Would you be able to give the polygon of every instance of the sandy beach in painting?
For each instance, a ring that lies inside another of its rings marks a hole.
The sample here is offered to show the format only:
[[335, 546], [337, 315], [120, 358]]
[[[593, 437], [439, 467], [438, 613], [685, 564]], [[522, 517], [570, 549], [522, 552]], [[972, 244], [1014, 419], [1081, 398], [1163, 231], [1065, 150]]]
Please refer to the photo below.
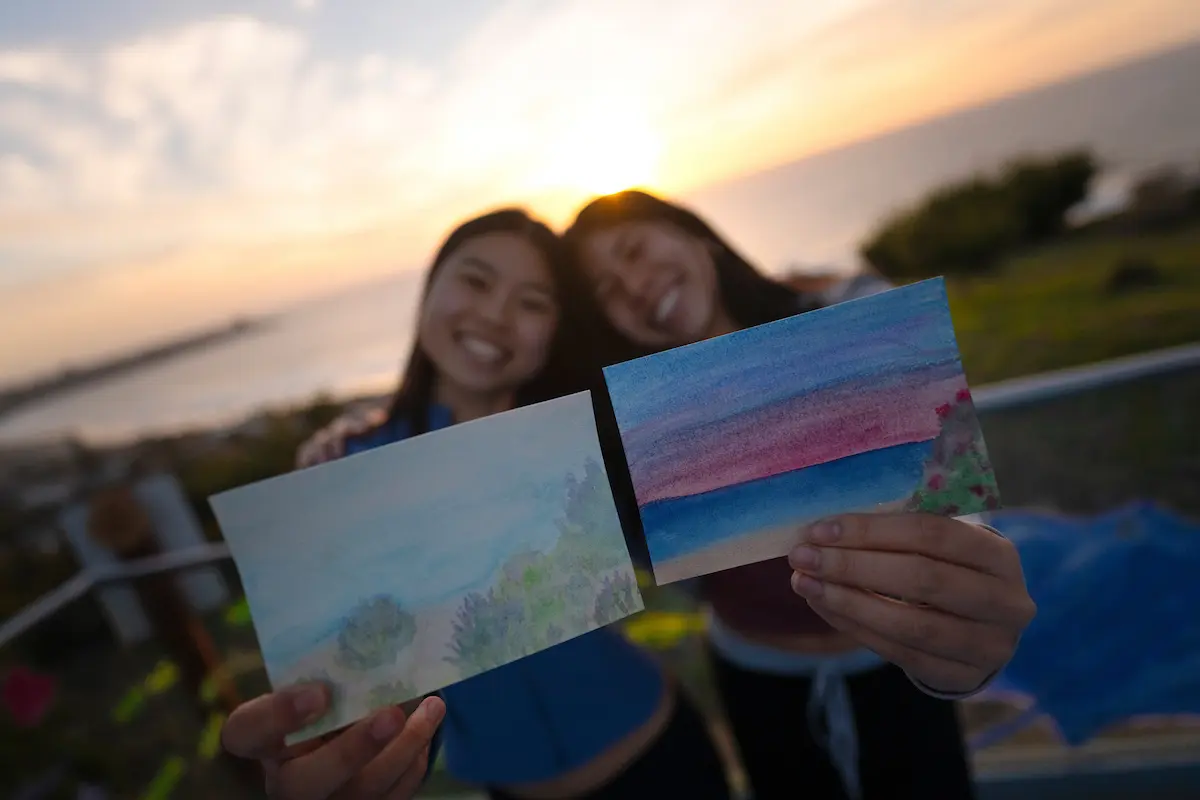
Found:
[[[331, 636], [295, 663], [270, 676], [273, 686], [282, 687], [309, 680], [320, 680], [330, 684], [334, 701], [331, 712], [313, 725], [294, 734], [288, 741], [299, 741], [334, 730], [357, 720], [386, 705], [397, 704], [441, 688], [459, 679], [458, 669], [444, 661], [452, 637], [454, 616], [463, 601], [457, 599], [442, 605], [413, 611], [417, 628], [412, 644], [402, 650], [394, 662], [366, 671], [347, 669], [339, 664], [336, 656], [338, 648], [336, 635]], [[399, 685], [410, 688], [411, 692], [389, 692], [387, 688]]]
[[[708, 546], [683, 556], [656, 561], [653, 566], [654, 577], [659, 586], [711, 573], [785, 556], [801, 541], [800, 533], [804, 526], [817, 520], [808, 521], [739, 535], [731, 540]], [[881, 504], [857, 513], [888, 513], [902, 510], [907, 499]]]

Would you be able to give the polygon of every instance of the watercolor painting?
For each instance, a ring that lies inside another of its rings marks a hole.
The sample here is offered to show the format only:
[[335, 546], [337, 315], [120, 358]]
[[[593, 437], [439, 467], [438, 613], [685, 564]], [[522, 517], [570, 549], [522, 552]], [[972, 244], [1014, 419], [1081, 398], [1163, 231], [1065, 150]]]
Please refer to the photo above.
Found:
[[657, 583], [664, 584], [785, 555], [795, 543], [797, 527], [839, 512], [921, 511], [957, 516], [999, 508], [999, 493], [962, 368], [943, 280], [935, 278], [609, 367], [605, 376], [627, 458]]
[[287, 741], [297, 743], [353, 722], [379, 708], [418, 697], [619, 620], [644, 608], [603, 463], [588, 391], [432, 432], [387, 446], [215, 495], [210, 501], [239, 571], [271, 684], [275, 689], [313, 678], [332, 685], [333, 711]]

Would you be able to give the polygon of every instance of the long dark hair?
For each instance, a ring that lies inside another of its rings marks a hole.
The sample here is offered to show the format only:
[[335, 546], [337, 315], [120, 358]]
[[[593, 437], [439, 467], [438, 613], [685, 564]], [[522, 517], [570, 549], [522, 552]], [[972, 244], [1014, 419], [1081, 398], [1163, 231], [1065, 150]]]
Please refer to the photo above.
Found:
[[[667, 201], [641, 190], [627, 190], [593, 199], [581, 209], [562, 239], [578, 264], [584, 240], [590, 234], [631, 221], [666, 222], [708, 244], [712, 251], [721, 299], [727, 312], [739, 327], [749, 327], [770, 322], [818, 307], [818, 303], [766, 275], [754, 266], [697, 214], [684, 206]], [[633, 357], [646, 352], [607, 325], [605, 338], [616, 337], [619, 344], [617, 350], [622, 356]]]
[[[490, 234], [507, 233], [521, 236], [539, 252], [550, 268], [559, 310], [558, 321], [545, 365], [531, 381], [518, 389], [516, 399], [518, 406], [544, 401], [587, 388], [592, 379], [593, 363], [592, 341], [586, 326], [599, 312], [591, 307], [581, 275], [567, 267], [564, 248], [560, 239], [550, 228], [520, 208], [501, 208], [466, 221], [452, 231], [438, 250], [425, 276], [421, 298], [423, 305], [436, 275], [448, 258], [471, 239]], [[388, 411], [386, 425], [403, 419], [409, 423], [411, 435], [427, 432], [437, 370], [421, 344], [419, 335], [414, 337], [413, 345]]]

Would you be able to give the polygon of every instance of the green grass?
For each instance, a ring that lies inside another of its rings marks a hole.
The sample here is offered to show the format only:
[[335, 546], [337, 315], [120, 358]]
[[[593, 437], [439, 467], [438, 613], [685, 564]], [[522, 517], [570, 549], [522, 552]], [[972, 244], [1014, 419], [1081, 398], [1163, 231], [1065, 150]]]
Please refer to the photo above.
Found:
[[[1187, 227], [1170, 233], [1132, 235], [1096, 234], [1067, 240], [1012, 258], [988, 275], [948, 279], [951, 308], [967, 378], [975, 385], [1137, 353], [1200, 340], [1200, 222]], [[1104, 285], [1118, 262], [1130, 256], [1148, 260], [1157, 267], [1165, 280], [1160, 286], [1109, 294]]]

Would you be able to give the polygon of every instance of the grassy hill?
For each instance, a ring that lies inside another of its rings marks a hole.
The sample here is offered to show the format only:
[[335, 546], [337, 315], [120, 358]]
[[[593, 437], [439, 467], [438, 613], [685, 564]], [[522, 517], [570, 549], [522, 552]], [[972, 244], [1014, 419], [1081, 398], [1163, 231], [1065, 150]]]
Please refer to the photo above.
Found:
[[[1010, 259], [989, 274], [948, 280], [951, 306], [966, 375], [973, 386], [1043, 371], [1073, 366], [1200, 340], [1200, 221], [1170, 232], [1135, 235], [1111, 233], [1082, 234]], [[1139, 263], [1157, 272], [1158, 284], [1124, 288], [1108, 288], [1120, 265]]]

